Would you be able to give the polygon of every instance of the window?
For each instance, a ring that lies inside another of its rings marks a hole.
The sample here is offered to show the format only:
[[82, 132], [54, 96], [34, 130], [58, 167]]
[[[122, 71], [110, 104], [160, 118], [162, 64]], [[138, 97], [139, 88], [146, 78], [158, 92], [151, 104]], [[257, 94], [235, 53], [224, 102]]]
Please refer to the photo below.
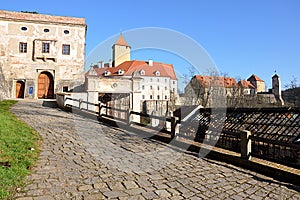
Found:
[[152, 78], [150, 78], [150, 82], [152, 82]]
[[161, 87], [157, 86], [157, 90], [160, 90], [160, 88]]
[[152, 95], [150, 95], [150, 99], [152, 99]]
[[173, 84], [175, 84], [175, 81], [173, 81]]
[[50, 31], [50, 30], [46, 28], [45, 30], [44, 28], [44, 32], [47, 33]]
[[165, 95], [165, 99], [167, 99], [167, 95]]
[[19, 52], [22, 53], [27, 53], [27, 43], [21, 42], [19, 44]]
[[167, 90], [167, 87], [165, 87], [165, 90]]
[[142, 99], [145, 99], [145, 95], [142, 95]]
[[173, 92], [175, 93], [175, 88], [173, 88]]
[[167, 79], [165, 79], [165, 83], [167, 83]]
[[27, 27], [21, 27], [22, 32], [23, 31], [27, 31]]
[[68, 90], [68, 86], [63, 86], [63, 92], [68, 92], [69, 88]]
[[145, 75], [145, 71], [143, 70], [141, 70], [140, 73], [140, 75]]
[[155, 74], [156, 76], [160, 76], [160, 72], [158, 71], [156, 71]]
[[49, 53], [50, 51], [50, 43], [42, 43], [42, 53]]
[[70, 45], [64, 44], [62, 46], [62, 54], [65, 55], [70, 55]]
[[157, 97], [158, 101], [160, 99], [160, 95], [158, 95]]
[[157, 79], [157, 82], [159, 82], [159, 79]]
[[64, 30], [64, 34], [69, 34], [70, 33], [69, 30]]
[[107, 76], [111, 74], [110, 71], [106, 70], [104, 73], [105, 76]]
[[150, 89], [152, 90], [152, 85], [150, 85]]
[[125, 72], [121, 69], [118, 70], [118, 75], [123, 75], [124, 73]]
[[143, 86], [142, 84], [142, 90], [146, 89], [145, 88], [144, 84]]

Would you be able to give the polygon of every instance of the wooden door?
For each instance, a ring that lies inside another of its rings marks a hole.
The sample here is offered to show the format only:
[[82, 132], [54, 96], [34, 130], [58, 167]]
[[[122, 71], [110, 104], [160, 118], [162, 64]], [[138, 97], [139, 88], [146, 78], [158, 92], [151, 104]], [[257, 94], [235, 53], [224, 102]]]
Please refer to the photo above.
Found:
[[16, 98], [24, 98], [24, 94], [25, 84], [23, 81], [17, 81], [16, 84]]
[[54, 92], [54, 83], [52, 75], [49, 73], [44, 72], [40, 74], [38, 80], [38, 98], [53, 98]]

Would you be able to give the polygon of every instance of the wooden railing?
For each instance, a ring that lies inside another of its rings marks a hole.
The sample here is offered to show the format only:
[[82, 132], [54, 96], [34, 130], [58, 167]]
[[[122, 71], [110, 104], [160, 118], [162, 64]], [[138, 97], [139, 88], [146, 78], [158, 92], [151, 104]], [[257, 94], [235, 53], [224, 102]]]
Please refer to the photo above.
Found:
[[[162, 122], [171, 124], [168, 132], [173, 139], [177, 136], [187, 138], [201, 143], [209, 138], [214, 138], [216, 142], [215, 146], [241, 153], [241, 156], [246, 159], [251, 159], [251, 156], [270, 160], [295, 167], [300, 168], [300, 108], [260, 108], [216, 109], [200, 108], [195, 114], [191, 115], [190, 119], [180, 120], [182, 116], [158, 116], [139, 112], [111, 107], [101, 104], [95, 104], [81, 100], [68, 97], [65, 100], [77, 102], [77, 106], [66, 104], [65, 106], [76, 110], [88, 112], [100, 118], [109, 118], [112, 120], [118, 120], [128, 125], [135, 123], [142, 126], [139, 122], [133, 120], [134, 116], [144, 117], [151, 120], [158, 120]], [[124, 118], [119, 118], [115, 116], [111, 116], [109, 111], [111, 111], [123, 113]], [[88, 105], [97, 107], [97, 111], [87, 109], [84, 105]]]
[[[241, 152], [243, 148], [241, 140], [241, 136], [244, 130], [248, 131], [249, 135], [246, 139], [251, 140], [251, 148], [249, 158], [253, 156], [274, 161], [295, 167], [300, 167], [300, 108], [257, 108], [253, 109], [249, 108], [243, 108], [241, 109], [225, 109], [226, 115], [222, 116], [218, 110], [212, 111], [212, 109], [201, 109], [198, 113], [198, 115], [183, 124], [182, 125], [179, 135], [192, 139], [199, 142], [203, 142], [212, 134], [218, 135], [218, 141], [216, 142], [216, 146], [238, 152]], [[214, 125], [216, 129], [212, 128]]]

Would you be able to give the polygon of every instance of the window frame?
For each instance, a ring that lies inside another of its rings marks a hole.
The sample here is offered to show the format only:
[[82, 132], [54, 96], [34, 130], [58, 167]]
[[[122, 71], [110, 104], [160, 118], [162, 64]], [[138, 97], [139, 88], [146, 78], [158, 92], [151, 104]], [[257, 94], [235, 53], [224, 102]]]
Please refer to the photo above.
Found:
[[[71, 47], [70, 49], [70, 44], [62, 44], [62, 55], [70, 55], [70, 51]], [[64, 48], [67, 47], [66, 49]]]
[[42, 53], [50, 53], [50, 43], [48, 42], [43, 42], [42, 45]]
[[27, 42], [19, 42], [19, 53], [27, 53]]

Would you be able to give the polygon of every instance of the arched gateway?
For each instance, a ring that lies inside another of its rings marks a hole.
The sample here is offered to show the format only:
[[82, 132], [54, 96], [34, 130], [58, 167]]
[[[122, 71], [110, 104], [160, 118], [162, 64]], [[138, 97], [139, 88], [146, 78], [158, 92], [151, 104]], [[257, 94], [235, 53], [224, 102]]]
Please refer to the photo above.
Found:
[[53, 98], [54, 96], [54, 80], [52, 74], [48, 72], [43, 72], [39, 75], [38, 80], [38, 98]]

